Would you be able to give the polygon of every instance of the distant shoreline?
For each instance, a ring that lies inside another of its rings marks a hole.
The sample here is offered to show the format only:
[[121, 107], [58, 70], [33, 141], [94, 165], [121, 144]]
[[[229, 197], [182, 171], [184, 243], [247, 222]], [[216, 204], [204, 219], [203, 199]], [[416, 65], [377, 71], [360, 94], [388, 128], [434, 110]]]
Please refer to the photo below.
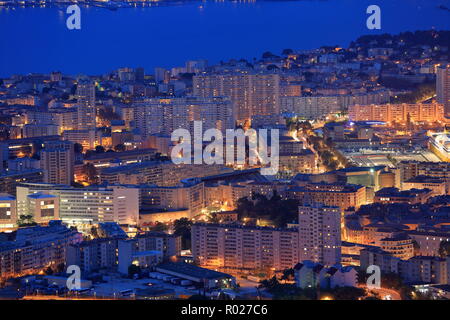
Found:
[[[206, 2], [201, 0], [170, 0], [148, 1], [117, 1], [111, 0], [107, 2], [92, 0], [87, 0], [82, 3], [73, 1], [57, 1], [59, 2], [40, 0], [22, 1], [18, 0], [12, 1], [5, 1], [0, 0], [0, 8], [25, 8], [29, 7], [33, 8], [40, 7], [50, 7], [48, 8], [66, 6], [76, 4], [82, 7], [96, 7], [114, 10], [121, 8], [150, 7], [173, 5], [178, 5], [197, 2], [199, 3]], [[238, 0], [224, 0], [224, 2], [250, 3], [261, 2], [300, 2], [305, 0], [253, 0], [242, 2]], [[329, 0], [315, 0], [322, 2]]]

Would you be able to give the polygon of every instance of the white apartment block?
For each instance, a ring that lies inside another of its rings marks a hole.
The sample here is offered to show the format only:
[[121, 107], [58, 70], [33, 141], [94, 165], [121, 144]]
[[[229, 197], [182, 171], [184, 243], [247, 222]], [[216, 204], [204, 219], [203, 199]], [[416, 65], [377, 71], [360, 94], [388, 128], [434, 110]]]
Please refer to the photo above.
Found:
[[319, 96], [305, 97], [285, 96], [280, 98], [281, 112], [293, 113], [300, 117], [303, 117], [309, 119], [316, 119], [324, 117], [331, 113], [336, 113], [342, 110], [342, 104], [339, 96]]
[[243, 226], [237, 225], [203, 224], [194, 224], [192, 228], [192, 250], [194, 259], [201, 265], [232, 270], [263, 270], [267, 271], [268, 269], [283, 270], [287, 268], [292, 268], [299, 260], [299, 250], [298, 233], [296, 229], [280, 229], [264, 227]]
[[39, 192], [43, 194], [53, 195], [59, 197], [59, 211], [60, 219], [66, 224], [89, 228], [92, 224], [96, 224], [102, 222], [116, 222], [119, 224], [124, 224], [137, 225], [139, 217], [139, 190], [136, 188], [130, 188], [119, 186], [83, 188], [76, 188], [58, 185], [44, 184], [35, 183], [37, 184], [27, 184], [17, 187], [17, 206], [19, 215], [26, 214], [27, 206], [27, 199], [28, 195]]
[[233, 104], [229, 99], [218, 97], [209, 97], [205, 98], [191, 97], [180, 97], [178, 98], [148, 98], [138, 102], [135, 104], [134, 115], [136, 126], [140, 131], [143, 137], [147, 137], [153, 134], [164, 134], [171, 135], [174, 130], [179, 129], [186, 129], [193, 133], [193, 121], [201, 121], [203, 126], [203, 131], [213, 128], [220, 129], [224, 134], [226, 129], [234, 129], [235, 119]]
[[[220, 96], [229, 97], [234, 104], [236, 112], [236, 119], [239, 121], [250, 120], [254, 115], [267, 116], [278, 116], [280, 113], [280, 77], [278, 74], [262, 73], [250, 73], [243, 72], [239, 73], [203, 74], [193, 76], [193, 92], [194, 96], [205, 97], [211, 97]], [[278, 120], [278, 117], [273, 117], [274, 120]]]
[[167, 187], [151, 185], [149, 186], [143, 186], [140, 188], [141, 194], [140, 198], [142, 205], [169, 211], [187, 209], [191, 218], [201, 213], [201, 211], [205, 206], [205, 195], [204, 182], [197, 182], [187, 183], [177, 186]]
[[437, 68], [436, 79], [436, 98], [437, 102], [443, 104], [445, 109], [445, 114], [446, 116], [450, 115], [450, 64], [446, 66], [441, 66]]
[[95, 103], [96, 99], [95, 94], [95, 84], [91, 80], [87, 79], [78, 79], [76, 94], [77, 98], [77, 129], [80, 130], [92, 129], [96, 127], [96, 110]]
[[432, 103], [428, 104], [416, 103], [418, 104], [385, 104], [377, 105], [379, 104], [363, 105], [354, 105], [349, 107], [349, 118], [353, 121], [369, 121], [398, 122], [405, 122], [409, 120], [415, 122], [427, 121], [429, 122], [440, 121], [444, 119], [444, 108], [443, 104]]
[[70, 185], [74, 178], [74, 147], [73, 143], [66, 141], [57, 141], [53, 142], [45, 143], [44, 149], [41, 152], [40, 164], [43, 171], [44, 182], [49, 183]]
[[339, 207], [328, 207], [319, 205], [315, 206], [299, 206], [299, 245], [300, 251], [299, 255], [300, 261], [306, 260], [310, 260], [327, 266], [331, 266], [341, 261], [341, 211]]

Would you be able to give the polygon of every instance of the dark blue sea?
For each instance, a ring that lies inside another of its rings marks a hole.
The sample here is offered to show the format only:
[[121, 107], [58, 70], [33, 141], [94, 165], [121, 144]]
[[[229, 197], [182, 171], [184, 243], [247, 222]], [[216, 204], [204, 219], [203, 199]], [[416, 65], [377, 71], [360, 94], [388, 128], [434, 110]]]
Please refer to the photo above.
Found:
[[[286, 48], [299, 49], [310, 49], [326, 45], [348, 46], [349, 42], [364, 34], [393, 33], [423, 29], [450, 29], [450, 12], [439, 8], [440, 4], [450, 7], [450, 0], [302, 0], [296, 1], [214, 2], [189, 1], [151, 7], [121, 8], [115, 11], [96, 7], [81, 7], [81, 30], [67, 30], [65, 6], [40, 8], [18, 8], [0, 9], [0, 77], [34, 72], [45, 73], [56, 70], [71, 74], [100, 74], [123, 66], [136, 67], [141, 66], [151, 73], [156, 66], [169, 67], [181, 65], [188, 59], [208, 59], [212, 64], [221, 60], [260, 57], [263, 52], [270, 51], [277, 54]], [[368, 30], [366, 26], [366, 8], [373, 4], [380, 5], [382, 30]]]

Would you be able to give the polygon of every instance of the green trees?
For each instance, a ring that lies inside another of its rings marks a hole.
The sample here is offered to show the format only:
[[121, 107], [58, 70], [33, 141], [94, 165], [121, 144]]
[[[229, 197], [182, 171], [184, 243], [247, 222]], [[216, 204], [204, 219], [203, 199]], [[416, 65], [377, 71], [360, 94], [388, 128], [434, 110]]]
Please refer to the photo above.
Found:
[[83, 152], [83, 146], [81, 144], [77, 143], [75, 143], [74, 146], [74, 151], [75, 153], [79, 153], [79, 154]]
[[83, 173], [87, 182], [92, 183], [96, 183], [97, 181], [97, 175], [98, 175], [97, 171], [95, 167], [92, 163], [87, 163], [83, 165], [82, 170]]
[[118, 152], [122, 152], [126, 151], [126, 148], [124, 144], [117, 144], [114, 148], [115, 151]]
[[105, 148], [103, 146], [99, 145], [95, 147], [95, 152], [98, 153], [103, 153], [105, 152]]
[[129, 278], [133, 278], [136, 274], [139, 276], [141, 275], [141, 269], [140, 267], [133, 264], [131, 264], [128, 268], [128, 276]]
[[281, 280], [289, 281], [293, 281], [295, 278], [295, 270], [292, 268], [288, 269], [285, 269], [283, 272], [283, 276], [282, 274]]
[[98, 115], [100, 119], [109, 121], [114, 120], [120, 120], [121, 118], [118, 114], [114, 112], [112, 107], [106, 107], [99, 109]]
[[159, 222], [156, 223], [156, 224], [151, 227], [150, 226], [150, 231], [161, 232], [167, 231], [168, 230], [168, 226], [166, 224]]
[[268, 219], [277, 227], [285, 227], [287, 223], [293, 222], [297, 219], [298, 209], [298, 201], [291, 199], [283, 200], [274, 190], [273, 195], [269, 200], [266, 196], [259, 194], [254, 194], [251, 201], [246, 197], [238, 200], [237, 205], [238, 219], [242, 220], [245, 218], [252, 218], [256, 219], [261, 218]]
[[182, 248], [185, 249], [190, 249], [191, 247], [191, 231], [192, 221], [187, 218], [180, 218], [182, 219], [175, 220], [173, 226], [175, 231], [174, 232], [175, 235], [181, 236], [182, 242]]
[[440, 242], [439, 251], [438, 250], [440, 258], [444, 258], [450, 255], [450, 241], [444, 240]]
[[33, 226], [37, 224], [36, 223], [32, 215], [21, 215], [19, 218], [17, 223], [19, 227]]
[[436, 92], [435, 84], [433, 83], [425, 83], [417, 86], [414, 86], [411, 92], [412, 93], [402, 94], [397, 96], [393, 98], [392, 99], [392, 103], [398, 104], [401, 103], [418, 103], [423, 101], [434, 96]]

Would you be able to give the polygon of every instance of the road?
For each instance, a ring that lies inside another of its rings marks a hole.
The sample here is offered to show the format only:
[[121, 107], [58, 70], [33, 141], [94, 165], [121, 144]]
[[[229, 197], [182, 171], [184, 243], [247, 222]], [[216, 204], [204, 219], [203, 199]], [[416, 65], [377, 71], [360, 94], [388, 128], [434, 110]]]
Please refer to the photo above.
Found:
[[361, 288], [374, 292], [379, 295], [382, 300], [402, 300], [401, 296], [399, 292], [392, 289], [383, 288], [375, 289], [369, 289], [365, 286], [360, 286]]

